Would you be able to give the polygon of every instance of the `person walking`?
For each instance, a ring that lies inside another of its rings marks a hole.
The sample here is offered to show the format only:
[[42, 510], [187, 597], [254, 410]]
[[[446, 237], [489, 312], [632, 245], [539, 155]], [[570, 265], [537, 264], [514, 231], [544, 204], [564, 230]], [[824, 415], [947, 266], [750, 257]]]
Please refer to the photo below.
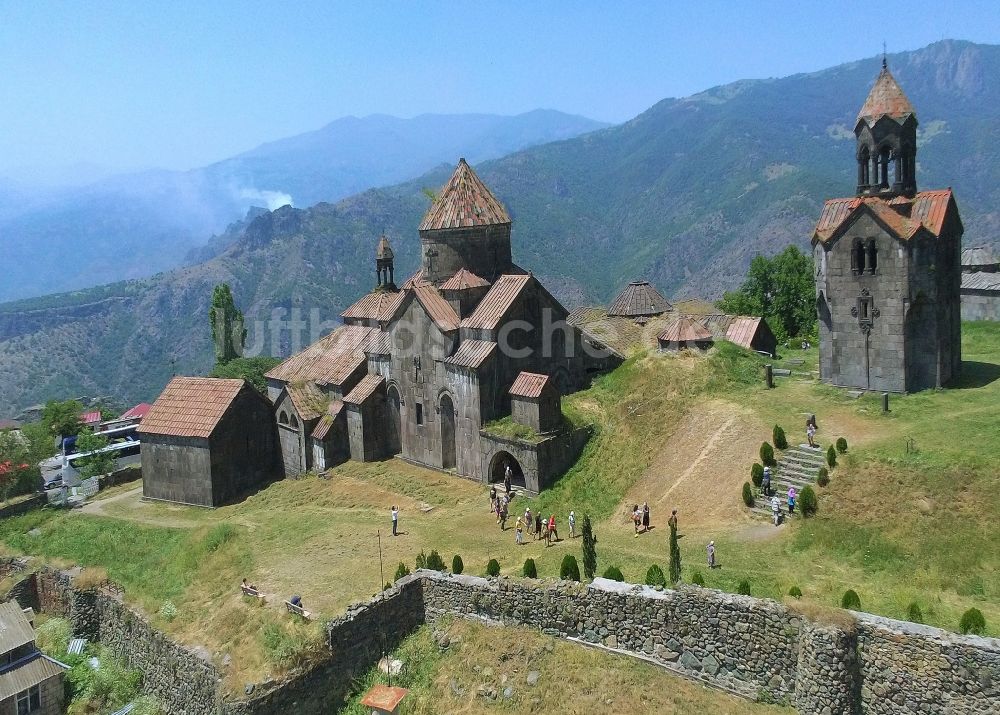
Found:
[[642, 521], [643, 531], [645, 532], [649, 530], [650, 522], [650, 510], [648, 504], [648, 502], [644, 502], [642, 512]]
[[576, 520], [574, 511], [571, 511], [568, 518], [569, 532], [569, 538], [571, 539], [575, 538], [575, 526]]
[[715, 567], [716, 550], [715, 548], [714, 541], [710, 541], [707, 547], [707, 560], [709, 569], [714, 569]]
[[641, 522], [641, 516], [639, 507], [636, 503], [633, 508], [632, 513], [632, 519], [634, 527], [634, 535], [636, 538], [638, 537], [639, 529]]
[[559, 541], [559, 539], [556, 526], [556, 522], [554, 514], [551, 514], [548, 523], [548, 527], [550, 540], [557, 542]]
[[491, 513], [496, 513], [497, 491], [495, 486], [491, 486], [490, 493], [490, 509]]
[[503, 532], [506, 528], [506, 521], [508, 517], [508, 512], [506, 504], [505, 505], [502, 501], [500, 507], [499, 522]]
[[780, 504], [777, 494], [771, 498], [771, 505], [774, 524], [775, 526], [779, 526], [781, 517]]
[[772, 475], [770, 466], [765, 466], [763, 472], [762, 488], [765, 497], [770, 496], [771, 480]]
[[509, 463], [507, 463], [505, 467], [504, 478], [504, 485], [506, 494], [509, 495], [512, 489], [512, 471]]
[[542, 527], [542, 519], [540, 511], [535, 515], [535, 539], [543, 538]]
[[517, 545], [523, 545], [523, 537], [524, 521], [522, 517], [518, 517], [515, 527], [516, 528], [515, 541]]
[[787, 495], [788, 512], [789, 512], [790, 517], [794, 512], [796, 501], [796, 491], [794, 487], [789, 487]]
[[392, 535], [397, 537], [398, 517], [398, 510], [397, 506], [393, 505], [391, 509], [392, 529]]

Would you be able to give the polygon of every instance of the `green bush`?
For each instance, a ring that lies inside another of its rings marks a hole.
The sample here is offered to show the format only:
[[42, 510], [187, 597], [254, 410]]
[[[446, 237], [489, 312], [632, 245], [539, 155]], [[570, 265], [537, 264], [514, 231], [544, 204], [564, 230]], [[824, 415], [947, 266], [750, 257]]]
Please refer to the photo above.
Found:
[[861, 608], [861, 603], [860, 598], [854, 590], [848, 589], [843, 595], [841, 601], [841, 607], [845, 609], [858, 610]]
[[919, 606], [916, 602], [911, 602], [908, 607], [907, 613], [907, 617], [910, 622], [922, 624], [924, 622], [922, 612]]
[[159, 611], [159, 615], [167, 622], [172, 622], [176, 617], [178, 613], [177, 606], [168, 600], [163, 602]]
[[499, 576], [500, 572], [500, 565], [496, 559], [490, 559], [487, 565], [486, 571], [487, 575], [491, 577], [495, 577]]
[[397, 581], [406, 576], [410, 574], [409, 570], [403, 562], [400, 562], [395, 573], [394, 577], [394, 581]]
[[705, 581], [703, 576], [700, 571], [695, 571], [692, 576], [692, 584], [703, 587], [705, 586]]
[[566, 554], [564, 557], [560, 567], [560, 579], [567, 580], [580, 581], [580, 573], [578, 564], [576, 558], [571, 554]]
[[537, 578], [537, 571], [535, 561], [531, 558], [527, 558], [524, 564], [522, 572], [525, 577], [530, 578]]
[[829, 484], [830, 480], [829, 475], [829, 471], [827, 467], [819, 467], [817, 478], [817, 482], [821, 487], [825, 487]]
[[837, 456], [836, 451], [833, 445], [829, 445], [827, 451], [826, 456], [826, 460], [828, 465], [831, 469], [835, 467], [837, 462]]
[[797, 586], [792, 586], [789, 590], [788, 595], [797, 599], [799, 599], [802, 597], [802, 593], [801, 589]]
[[799, 493], [797, 503], [799, 509], [804, 517], [809, 517], [815, 514], [818, 508], [818, 501], [814, 490], [811, 486], [807, 486]]
[[743, 595], [751, 596], [751, 589], [750, 582], [746, 579], [742, 579], [739, 583], [737, 587], [737, 593]]
[[742, 497], [744, 502], [747, 507], [753, 507], [754, 503], [754, 499], [752, 487], [749, 482], [744, 482], [742, 489]]
[[762, 442], [759, 453], [763, 465], [773, 467], [777, 465], [774, 457], [774, 450], [770, 443]]
[[57, 659], [64, 657], [67, 653], [69, 642], [72, 637], [72, 626], [68, 620], [60, 618], [52, 618], [37, 626], [35, 630], [35, 636], [36, 644], [41, 651]]
[[453, 556], [452, 567], [452, 572], [455, 574], [462, 574], [464, 568], [464, 564], [462, 558], [457, 554]]
[[786, 437], [783, 428], [776, 424], [773, 429], [772, 437], [774, 446], [778, 449], [781, 450], [787, 449], [788, 445]]
[[657, 564], [653, 564], [648, 568], [645, 578], [645, 584], [654, 587], [659, 586], [665, 588], [667, 584], [665, 575], [661, 568]]
[[432, 550], [426, 560], [426, 568], [437, 571], [444, 572], [446, 571], [446, 566], [441, 556], [436, 550]]
[[614, 566], [610, 566], [604, 571], [603, 578], [620, 582], [624, 582], [624, 577], [621, 571], [618, 567]]
[[984, 634], [986, 627], [985, 619], [981, 611], [976, 608], [969, 608], [962, 616], [960, 620], [960, 631], [964, 634], [973, 634], [980, 635]]
[[848, 445], [847, 440], [843, 437], [839, 437], [836, 441], [836, 450], [841, 454], [845, 454], [848, 450]]
[[751, 480], [754, 486], [759, 489], [762, 486], [764, 471], [763, 465], [755, 462], [751, 468]]
[[415, 562], [415, 566], [416, 570], [425, 569], [427, 564], [426, 565], [427, 558], [422, 549], [421, 551], [417, 556]]

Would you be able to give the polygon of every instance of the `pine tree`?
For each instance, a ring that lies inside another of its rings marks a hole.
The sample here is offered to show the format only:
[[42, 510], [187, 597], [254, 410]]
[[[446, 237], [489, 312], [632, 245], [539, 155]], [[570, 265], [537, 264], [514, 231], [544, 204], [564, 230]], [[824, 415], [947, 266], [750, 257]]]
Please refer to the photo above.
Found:
[[209, 312], [209, 318], [217, 365], [222, 366], [241, 355], [245, 346], [247, 332], [245, 328], [243, 313], [236, 307], [229, 284], [223, 283], [216, 286], [213, 291], [211, 306]]
[[671, 583], [675, 584], [679, 582], [681, 577], [681, 557], [678, 543], [677, 530], [676, 525], [670, 524], [670, 551], [669, 574]]
[[588, 515], [584, 514], [582, 529], [582, 542], [584, 573], [587, 578], [593, 580], [597, 570], [596, 537], [593, 533], [591, 521]]

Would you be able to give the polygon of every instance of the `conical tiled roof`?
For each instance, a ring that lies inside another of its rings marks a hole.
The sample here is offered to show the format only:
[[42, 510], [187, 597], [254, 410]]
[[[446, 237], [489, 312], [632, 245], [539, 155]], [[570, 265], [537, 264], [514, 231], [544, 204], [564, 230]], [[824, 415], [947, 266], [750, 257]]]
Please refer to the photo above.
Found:
[[697, 321], [689, 317], [680, 317], [668, 326], [657, 338], [662, 342], [676, 343], [679, 342], [692, 342], [711, 341], [713, 338], [710, 332]]
[[633, 281], [618, 295], [608, 308], [608, 315], [634, 318], [656, 316], [671, 310], [671, 305], [651, 284], [645, 281]]
[[380, 239], [376, 251], [376, 258], [379, 260], [389, 260], [394, 258], [394, 254], [387, 237], [383, 234]]
[[511, 219], [504, 207], [479, 178], [462, 157], [455, 171], [421, 222], [419, 231], [479, 226], [510, 223]]
[[914, 108], [885, 64], [884, 65], [858, 116], [857, 121], [863, 120], [872, 125], [883, 116], [888, 116], [900, 123], [904, 121], [910, 116], [916, 116]]

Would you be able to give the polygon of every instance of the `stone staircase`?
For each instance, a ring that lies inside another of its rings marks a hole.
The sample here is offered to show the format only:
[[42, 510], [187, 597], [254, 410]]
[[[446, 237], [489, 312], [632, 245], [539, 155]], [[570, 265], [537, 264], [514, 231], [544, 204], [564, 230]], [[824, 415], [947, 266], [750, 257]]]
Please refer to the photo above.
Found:
[[[783, 517], [787, 519], [787, 493], [789, 488], [793, 486], [799, 495], [804, 487], [815, 483], [820, 467], [825, 466], [825, 448], [820, 447], [812, 448], [805, 443], [785, 449], [777, 461], [777, 467], [772, 468], [772, 494], [777, 495], [781, 504]], [[765, 497], [759, 491], [755, 496], [755, 503], [750, 511], [756, 516], [771, 522], [772, 514], [769, 497]], [[793, 518], [799, 517], [799, 512], [797, 508]]]

